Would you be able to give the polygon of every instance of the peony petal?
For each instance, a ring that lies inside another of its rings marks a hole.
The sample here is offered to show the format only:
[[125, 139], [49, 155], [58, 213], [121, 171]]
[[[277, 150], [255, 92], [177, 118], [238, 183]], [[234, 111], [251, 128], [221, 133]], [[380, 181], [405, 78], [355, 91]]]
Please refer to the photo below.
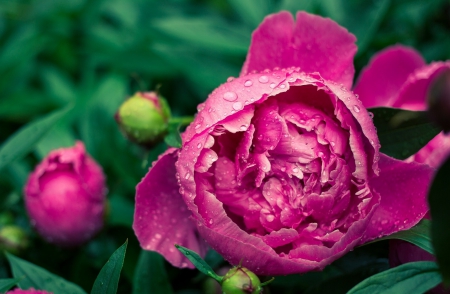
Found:
[[172, 148], [165, 152], [152, 167], [136, 188], [136, 204], [133, 227], [142, 248], [160, 253], [174, 266], [194, 268], [194, 267], [183, 254], [178, 251], [173, 245], [176, 244], [186, 247], [204, 256], [206, 252], [205, 244], [198, 238], [197, 231], [195, 224], [190, 218], [191, 213], [187, 209], [179, 192], [176, 177], [175, 163], [178, 157], [177, 150]]
[[326, 79], [341, 83], [346, 87], [351, 88], [354, 73], [353, 58], [357, 50], [355, 43], [356, 38], [344, 28], [330, 19], [302, 12], [297, 13], [295, 23], [290, 12], [283, 11], [266, 17], [260, 26], [253, 32], [252, 40], [247, 57], [240, 75], [243, 76], [254, 70], [259, 71], [276, 68], [301, 67], [302, 71], [306, 73], [319, 72]]
[[430, 141], [421, 149], [415, 154], [406, 160], [407, 162], [414, 161], [419, 163], [423, 163], [427, 164], [433, 168], [438, 168], [441, 164], [450, 154], [450, 135], [444, 135], [442, 132], [436, 136]]
[[394, 107], [411, 110], [426, 110], [426, 99], [429, 85], [430, 85], [434, 78], [438, 76], [442, 72], [447, 69], [450, 69], [450, 61], [448, 62], [436, 62], [418, 69], [408, 76], [408, 78], [401, 89], [397, 99], [393, 101], [392, 106]]
[[362, 239], [360, 244], [364, 243], [373, 239], [394, 233], [401, 230], [409, 229], [420, 221], [428, 211], [427, 200], [427, 193], [428, 189], [434, 169], [424, 164], [419, 164], [414, 162], [406, 163], [381, 154], [379, 164], [380, 170], [380, 176], [371, 179], [371, 185], [381, 196], [381, 201], [379, 207], [375, 212], [369, 225]]
[[411, 48], [399, 45], [396, 45], [381, 51], [372, 58], [368, 66], [365, 67], [361, 73], [354, 89], [354, 91], [360, 98], [366, 108], [384, 106], [388, 107], [393, 105], [404, 83], [408, 78], [409, 75], [419, 68], [425, 65], [425, 61], [417, 51]]

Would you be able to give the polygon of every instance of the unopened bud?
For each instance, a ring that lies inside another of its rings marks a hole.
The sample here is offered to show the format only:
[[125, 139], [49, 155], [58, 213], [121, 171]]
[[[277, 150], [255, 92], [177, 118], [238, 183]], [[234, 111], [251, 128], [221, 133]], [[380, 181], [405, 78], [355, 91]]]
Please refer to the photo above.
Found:
[[447, 68], [438, 75], [431, 84], [429, 89], [428, 96], [428, 104], [429, 112], [431, 117], [443, 130], [446, 133], [450, 131], [450, 68]]
[[117, 122], [124, 133], [130, 140], [144, 146], [150, 147], [156, 144], [163, 139], [167, 132], [168, 128], [168, 121], [170, 117], [170, 109], [165, 99], [155, 92], [138, 92], [122, 104], [115, 116]]
[[102, 169], [86, 152], [82, 142], [77, 142], [74, 147], [57, 149], [51, 152], [30, 174], [24, 190], [26, 208], [32, 225], [44, 239], [51, 243], [65, 247], [71, 247], [78, 246], [91, 239], [103, 226], [103, 217], [106, 191], [105, 178]]
[[262, 288], [261, 283], [258, 277], [252, 272], [245, 267], [237, 266], [228, 271], [226, 275], [223, 277], [222, 284], [222, 289], [223, 293], [228, 294], [257, 294], [261, 293]]
[[29, 243], [28, 238], [24, 230], [18, 226], [12, 225], [7, 225], [0, 228], [0, 249], [5, 250], [9, 252], [14, 254], [18, 254], [28, 247]]

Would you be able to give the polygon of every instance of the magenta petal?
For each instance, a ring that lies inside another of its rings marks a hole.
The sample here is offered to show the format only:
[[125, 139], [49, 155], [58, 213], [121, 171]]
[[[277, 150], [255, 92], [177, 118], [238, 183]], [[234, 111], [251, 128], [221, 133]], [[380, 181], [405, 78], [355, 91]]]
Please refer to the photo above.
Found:
[[373, 56], [368, 66], [363, 69], [353, 91], [360, 96], [360, 99], [366, 108], [384, 106], [388, 107], [393, 105], [404, 83], [413, 71], [425, 65], [425, 62], [419, 53], [413, 49], [408, 47], [397, 45], [386, 49]]
[[357, 49], [355, 44], [356, 38], [345, 29], [330, 19], [302, 12], [296, 14], [296, 23], [289, 12], [283, 11], [266, 17], [260, 26], [253, 32], [251, 44], [241, 74], [243, 76], [254, 70], [259, 71], [276, 68], [301, 67], [302, 71], [306, 73], [318, 72], [326, 79], [341, 83], [348, 88], [351, 88], [354, 71], [353, 64], [353, 58]]
[[438, 76], [442, 72], [447, 69], [450, 69], [450, 62], [436, 62], [429, 65], [420, 68], [416, 70], [411, 74], [408, 77], [400, 91], [397, 99], [393, 102], [392, 106], [395, 107], [412, 110], [424, 110], [427, 108], [426, 104], [426, 100], [428, 88], [434, 78]]
[[365, 234], [361, 240], [361, 244], [376, 238], [391, 234], [401, 230], [409, 229], [420, 221], [428, 211], [427, 200], [427, 192], [434, 170], [427, 165], [413, 162], [409, 163], [394, 159], [383, 154], [380, 154], [379, 166], [381, 171], [379, 177], [371, 178], [371, 185], [375, 191], [381, 195], [381, 201], [379, 206], [375, 212]]
[[142, 248], [160, 253], [173, 265], [177, 267], [184, 267], [195, 268], [173, 245], [176, 244], [186, 247], [204, 256], [206, 250], [203, 242], [199, 240], [197, 230], [194, 223], [190, 218], [191, 214], [187, 209], [182, 197], [179, 192], [176, 177], [175, 163], [178, 157], [177, 149], [168, 149], [153, 166], [142, 180], [136, 187], [136, 203], [133, 228]]

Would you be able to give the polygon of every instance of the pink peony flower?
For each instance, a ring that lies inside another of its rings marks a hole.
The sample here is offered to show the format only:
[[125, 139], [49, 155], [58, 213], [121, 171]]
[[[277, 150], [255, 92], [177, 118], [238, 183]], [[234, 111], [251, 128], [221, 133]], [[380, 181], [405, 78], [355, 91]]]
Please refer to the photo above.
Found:
[[355, 37], [332, 20], [298, 11], [296, 22], [288, 11], [268, 16], [253, 34], [250, 48], [240, 76], [218, 87], [199, 108], [199, 113], [183, 135], [183, 148], [167, 150], [153, 166], [137, 187], [134, 230], [143, 248], [159, 252], [176, 267], [194, 267], [172, 245], [176, 243], [203, 254], [206, 249], [205, 242], [232, 264], [238, 264], [242, 259], [242, 265], [259, 275], [282, 275], [320, 270], [361, 243], [414, 226], [428, 212], [425, 197], [432, 170], [425, 165], [401, 162], [379, 153], [379, 143], [373, 123], [367, 111], [355, 94], [350, 91], [354, 72], [353, 57], [356, 51]]
[[92, 238], [103, 227], [103, 216], [105, 197], [105, 179], [101, 167], [86, 153], [83, 143], [77, 142], [75, 146], [70, 148], [62, 148], [51, 152], [35, 169], [29, 176], [24, 191], [26, 208], [32, 224], [43, 238], [49, 242], [65, 247], [77, 246]]
[[[380, 52], [373, 57], [369, 64], [362, 72], [354, 91], [359, 94], [365, 107], [393, 107], [411, 110], [427, 110], [427, 95], [434, 80], [442, 73], [450, 69], [450, 61], [442, 62], [434, 62], [427, 65], [420, 54], [415, 50], [405, 46], [397, 45], [388, 48]], [[413, 161], [426, 164], [436, 169], [450, 154], [450, 136], [440, 133], [418, 152], [405, 161], [409, 162]], [[422, 261], [435, 261], [435, 256], [408, 242], [399, 240], [390, 240], [389, 264], [393, 267], [409, 262]], [[430, 293], [450, 293], [441, 286], [437, 286]], [[379, 85], [375, 88], [370, 88], [375, 81]], [[429, 219], [428, 213], [425, 218]]]
[[8, 294], [51, 294], [53, 293], [42, 290], [35, 290], [34, 288], [30, 288], [26, 290], [21, 289], [17, 288], [16, 289], [6, 292]]

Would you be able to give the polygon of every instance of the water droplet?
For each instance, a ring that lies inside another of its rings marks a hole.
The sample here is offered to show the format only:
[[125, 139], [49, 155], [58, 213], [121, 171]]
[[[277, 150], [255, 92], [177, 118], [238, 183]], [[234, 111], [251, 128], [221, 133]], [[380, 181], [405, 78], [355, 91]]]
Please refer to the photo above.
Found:
[[161, 239], [162, 237], [162, 235], [158, 233], [156, 234], [155, 235], [156, 240], [157, 239]]
[[210, 219], [209, 222], [210, 225], [214, 224], [213, 223], [213, 219]]
[[368, 113], [372, 120], [374, 117], [374, 113], [370, 112], [368, 112]]
[[272, 215], [268, 215], [267, 217], [266, 215], [266, 219], [268, 222], [272, 222], [273, 221], [275, 217]]
[[388, 220], [382, 220], [381, 223], [382, 225], [386, 225], [388, 222]]
[[268, 86], [273, 89], [276, 87], [276, 84], [274, 83], [272, 83]]
[[200, 128], [201, 125], [199, 124], [198, 123], [195, 127], [196, 130]]
[[249, 87], [253, 85], [253, 82], [250, 80], [246, 80], [248, 81], [245, 81], [244, 85], [245, 87]]
[[291, 170], [295, 173], [297, 173], [299, 171], [297, 167], [295, 167]]
[[286, 171], [286, 167], [282, 167], [280, 168], [282, 172], [285, 172]]
[[330, 141], [330, 145], [334, 147], [335, 146], [335, 142], [334, 141]]
[[237, 102], [235, 102], [232, 106], [234, 110], [241, 110], [243, 107], [243, 103], [239, 101]]
[[190, 176], [189, 172], [186, 173], [184, 178], [187, 180], [188, 180]]
[[358, 113], [359, 113], [360, 109], [360, 107], [356, 105], [354, 105], [353, 108], [354, 111]]
[[199, 150], [202, 146], [202, 144], [200, 143], [199, 144], [198, 142], [197, 147]]
[[241, 125], [240, 128], [242, 131], [245, 131], [249, 128], [245, 125]]
[[227, 78], [227, 82], [230, 82], [234, 80], [234, 77], [231, 76]]
[[279, 87], [282, 89], [286, 88], [286, 85], [285, 84], [281, 84]]
[[346, 87], [342, 85], [340, 88], [343, 92], [346, 92], [347, 91]]
[[227, 92], [223, 94], [223, 99], [229, 101], [234, 101], [238, 98], [236, 93], [232, 92]]
[[258, 78], [258, 80], [259, 82], [264, 84], [268, 82], [269, 80], [270, 79], [266, 76], [262, 76]]

